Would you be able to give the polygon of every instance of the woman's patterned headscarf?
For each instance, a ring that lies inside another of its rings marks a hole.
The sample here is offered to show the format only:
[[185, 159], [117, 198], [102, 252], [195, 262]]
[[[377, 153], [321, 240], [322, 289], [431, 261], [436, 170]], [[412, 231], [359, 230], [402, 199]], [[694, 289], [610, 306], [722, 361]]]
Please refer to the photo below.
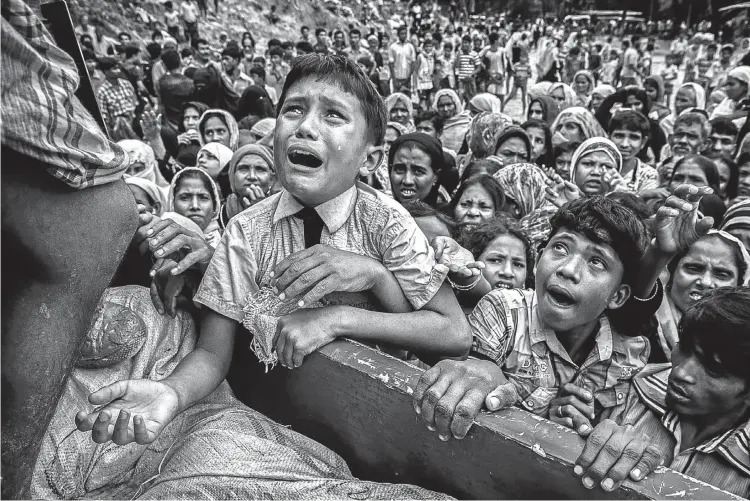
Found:
[[594, 137], [587, 140], [578, 147], [574, 153], [571, 160], [570, 175], [570, 179], [575, 179], [575, 172], [579, 163], [583, 157], [595, 152], [603, 152], [608, 155], [615, 165], [617, 171], [620, 172], [622, 167], [622, 156], [614, 143], [605, 137]]

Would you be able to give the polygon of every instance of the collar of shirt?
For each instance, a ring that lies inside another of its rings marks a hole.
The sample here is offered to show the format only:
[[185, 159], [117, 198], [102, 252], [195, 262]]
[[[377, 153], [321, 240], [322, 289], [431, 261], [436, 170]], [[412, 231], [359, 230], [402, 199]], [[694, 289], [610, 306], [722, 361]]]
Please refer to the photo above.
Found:
[[[666, 399], [668, 380], [671, 370], [671, 363], [655, 364], [647, 368], [633, 379], [635, 389], [641, 401], [661, 418], [662, 425], [675, 437], [679, 445], [681, 437], [679, 422], [679, 416], [673, 411], [667, 408]], [[750, 421], [743, 424], [711, 439], [695, 448], [697, 450], [706, 454], [719, 453], [736, 468], [750, 477]]]
[[[345, 192], [334, 198], [315, 207], [316, 212], [318, 213], [328, 229], [329, 234], [334, 233], [340, 229], [350, 216], [354, 209], [357, 198], [357, 187], [353, 186]], [[279, 203], [274, 214], [272, 222], [276, 224], [282, 219], [293, 216], [302, 209], [304, 206], [286, 190], [283, 190], [280, 197]]]
[[[530, 338], [533, 350], [538, 353], [543, 352], [544, 344], [546, 344], [552, 352], [569, 363], [575, 366], [567, 351], [560, 342], [555, 332], [541, 322], [538, 313], [538, 296], [534, 294], [531, 311], [530, 328]], [[611, 359], [613, 351], [617, 351], [621, 353], [627, 354], [628, 352], [619, 335], [614, 335], [606, 316], [602, 315], [599, 320], [599, 328], [595, 339], [597, 356], [599, 362]], [[592, 357], [590, 353], [583, 365]]]

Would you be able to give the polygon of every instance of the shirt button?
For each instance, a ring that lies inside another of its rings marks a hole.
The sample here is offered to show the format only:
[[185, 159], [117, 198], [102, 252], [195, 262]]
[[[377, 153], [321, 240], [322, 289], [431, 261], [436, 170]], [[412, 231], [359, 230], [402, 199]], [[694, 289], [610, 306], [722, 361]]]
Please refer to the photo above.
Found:
[[622, 400], [623, 398], [623, 393], [618, 393], [617, 396], [618, 400]]
[[534, 405], [534, 402], [532, 400], [528, 400], [526, 403], [526, 404], [528, 407], [532, 407], [533, 409]]

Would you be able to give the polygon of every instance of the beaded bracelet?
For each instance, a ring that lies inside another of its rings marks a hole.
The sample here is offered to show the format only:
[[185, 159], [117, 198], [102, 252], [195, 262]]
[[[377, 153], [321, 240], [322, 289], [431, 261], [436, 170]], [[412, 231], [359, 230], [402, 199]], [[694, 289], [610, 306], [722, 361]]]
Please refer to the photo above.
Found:
[[472, 283], [465, 285], [460, 285], [455, 283], [447, 276], [446, 279], [453, 289], [459, 291], [467, 291], [472, 289], [478, 284], [482, 277], [481, 272]]

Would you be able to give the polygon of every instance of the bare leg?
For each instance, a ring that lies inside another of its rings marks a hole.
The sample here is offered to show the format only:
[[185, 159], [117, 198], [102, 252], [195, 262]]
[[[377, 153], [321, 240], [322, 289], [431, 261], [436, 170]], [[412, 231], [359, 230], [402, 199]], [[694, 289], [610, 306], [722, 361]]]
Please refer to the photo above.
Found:
[[2, 185], [2, 356], [2, 498], [30, 498], [29, 487], [41, 442], [73, 365], [99, 299], [115, 272], [137, 226], [137, 213], [133, 197], [123, 181], [86, 190], [74, 190], [45, 172], [46, 165], [5, 149], [1, 155], [4, 166]]

